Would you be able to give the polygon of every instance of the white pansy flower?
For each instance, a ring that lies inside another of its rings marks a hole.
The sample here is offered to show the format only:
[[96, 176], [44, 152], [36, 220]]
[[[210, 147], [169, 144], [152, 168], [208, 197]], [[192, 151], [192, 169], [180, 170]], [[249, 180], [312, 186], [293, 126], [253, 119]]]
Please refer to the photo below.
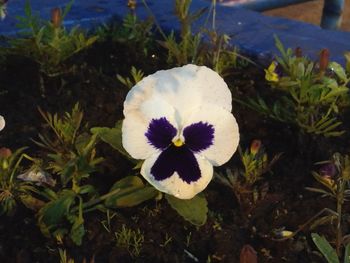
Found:
[[213, 166], [222, 165], [230, 159], [237, 148], [239, 140], [238, 126], [234, 117], [231, 112], [231, 93], [223, 79], [214, 71], [204, 66], [188, 65], [181, 67], [159, 71], [145, 78], [130, 90], [124, 103], [124, 119], [122, 129], [122, 142], [124, 147], [133, 158], [145, 160], [141, 168], [141, 174], [147, 181], [160, 191], [173, 195], [181, 199], [190, 199], [206, 188], [213, 175]]
[[0, 131], [4, 129], [5, 125], [5, 121], [4, 117], [0, 115]]

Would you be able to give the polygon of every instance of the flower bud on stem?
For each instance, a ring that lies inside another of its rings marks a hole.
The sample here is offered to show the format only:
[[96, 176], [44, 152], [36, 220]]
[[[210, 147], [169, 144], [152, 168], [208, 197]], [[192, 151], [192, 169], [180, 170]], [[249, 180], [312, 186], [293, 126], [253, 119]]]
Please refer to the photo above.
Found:
[[52, 8], [51, 15], [51, 21], [53, 25], [54, 28], [58, 28], [61, 27], [62, 21], [62, 13], [60, 8], [54, 8], [53, 10]]

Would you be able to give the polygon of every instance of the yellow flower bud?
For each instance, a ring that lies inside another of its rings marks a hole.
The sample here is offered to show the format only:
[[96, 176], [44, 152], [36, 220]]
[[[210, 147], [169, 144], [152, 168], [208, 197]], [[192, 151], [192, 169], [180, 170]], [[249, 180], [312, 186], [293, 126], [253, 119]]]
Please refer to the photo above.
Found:
[[261, 147], [262, 144], [261, 141], [256, 139], [257, 140], [253, 140], [251, 144], [250, 149], [251, 154], [256, 155], [259, 151]]

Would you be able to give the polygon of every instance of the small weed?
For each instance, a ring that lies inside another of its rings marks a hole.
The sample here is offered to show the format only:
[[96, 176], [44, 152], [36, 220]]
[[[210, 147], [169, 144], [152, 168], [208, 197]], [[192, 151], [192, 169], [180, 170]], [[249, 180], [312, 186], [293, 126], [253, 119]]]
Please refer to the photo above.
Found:
[[117, 75], [117, 79], [124, 85], [128, 88], [130, 89], [136, 84], [140, 81], [141, 81], [144, 76], [144, 74], [142, 70], [138, 70], [133, 65], [130, 72], [131, 78], [131, 79], [128, 77], [124, 77], [118, 74]]
[[173, 241], [173, 239], [166, 231], [165, 238], [164, 242], [160, 244], [161, 247], [165, 247]]
[[119, 247], [126, 248], [130, 255], [134, 258], [139, 256], [141, 251], [144, 240], [144, 236], [142, 232], [138, 228], [136, 231], [128, 228], [123, 223], [121, 230], [115, 233], [118, 248]]

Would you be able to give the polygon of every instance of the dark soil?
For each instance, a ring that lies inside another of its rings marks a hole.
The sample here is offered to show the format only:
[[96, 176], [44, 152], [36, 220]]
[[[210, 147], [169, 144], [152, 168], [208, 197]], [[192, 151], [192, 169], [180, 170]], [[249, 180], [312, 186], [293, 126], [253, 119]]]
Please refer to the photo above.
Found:
[[[185, 221], [164, 200], [156, 201], [149, 201], [134, 208], [122, 209], [110, 212], [116, 214], [111, 220], [108, 230], [101, 225], [106, 219], [106, 215], [99, 211], [88, 213], [85, 218], [87, 232], [82, 246], [77, 248], [68, 238], [61, 243], [44, 237], [37, 226], [35, 213], [20, 205], [13, 217], [2, 216], [0, 222], [0, 262], [59, 262], [58, 248], [65, 248], [69, 256], [77, 262], [238, 262], [241, 248], [246, 244], [250, 244], [258, 253], [259, 262], [323, 262], [310, 238], [311, 232], [323, 233], [334, 239], [331, 226], [317, 228], [313, 230], [306, 228], [293, 238], [282, 242], [274, 240], [273, 230], [284, 227], [288, 230], [294, 231], [324, 207], [334, 208], [332, 202], [306, 190], [306, 186], [318, 186], [310, 172], [315, 169], [314, 162], [329, 159], [332, 154], [337, 151], [344, 153], [349, 149], [349, 138], [329, 139], [302, 134], [297, 128], [263, 118], [256, 113], [236, 103], [233, 112], [239, 124], [241, 135], [241, 146], [246, 149], [253, 139], [261, 139], [270, 156], [282, 152], [282, 157], [273, 168], [273, 172], [266, 174], [261, 184], [268, 183], [268, 194], [256, 205], [243, 210], [231, 189], [214, 180], [205, 191], [210, 211], [207, 223], [201, 227], [196, 227]], [[40, 92], [40, 79], [38, 66], [29, 60], [14, 56], [8, 57], [0, 70], [0, 78], [1, 88], [7, 92], [0, 96], [0, 113], [6, 118], [7, 126], [1, 133], [1, 145], [14, 149], [24, 146], [29, 146], [28, 153], [34, 156], [42, 154], [42, 150], [30, 139], [38, 139], [38, 133], [47, 129], [37, 109], [39, 107], [45, 111], [62, 113], [71, 109], [75, 103], [79, 102], [84, 111], [84, 121], [89, 123], [89, 127], [100, 126], [112, 127], [122, 116], [123, 101], [128, 90], [115, 78], [116, 74], [127, 75], [133, 64], [149, 74], [166, 67], [163, 53], [152, 52], [147, 56], [137, 54], [130, 46], [107, 41], [103, 43], [98, 43], [88, 51], [71, 59], [76, 66], [73, 72], [54, 78], [44, 77], [45, 97]], [[114, 182], [131, 173], [132, 165], [117, 152], [101, 142], [98, 146], [98, 154], [106, 158], [99, 172], [92, 176], [101, 193], [105, 193]], [[250, 65], [233, 69], [227, 80], [234, 96], [243, 99], [269, 90], [264, 79], [262, 68]], [[139, 229], [144, 235], [144, 241], [139, 256], [133, 256], [126, 248], [118, 247], [114, 233], [120, 231], [123, 225], [134, 230]], [[240, 161], [237, 153], [227, 165], [217, 170], [223, 171], [228, 167], [236, 167]]]

